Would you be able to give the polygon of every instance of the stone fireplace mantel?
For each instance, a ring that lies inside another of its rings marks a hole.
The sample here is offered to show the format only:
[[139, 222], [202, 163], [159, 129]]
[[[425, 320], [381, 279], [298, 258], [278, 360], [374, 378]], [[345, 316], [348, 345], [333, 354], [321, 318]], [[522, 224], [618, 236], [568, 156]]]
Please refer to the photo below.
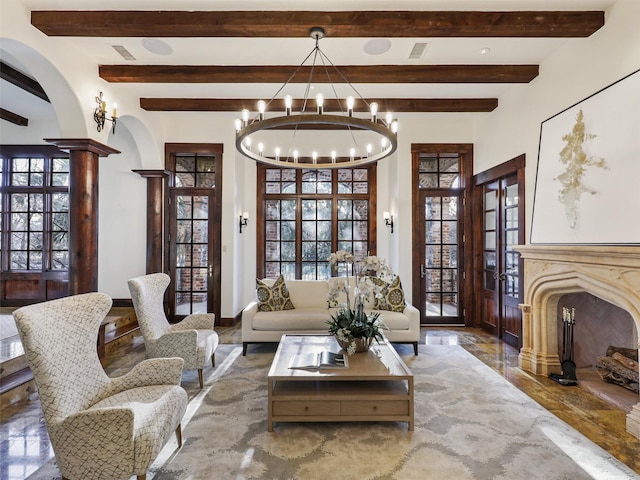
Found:
[[[635, 322], [636, 334], [640, 333], [640, 246], [564, 245], [528, 245], [515, 247], [524, 260], [524, 302], [520, 306], [523, 313], [522, 338], [523, 345], [519, 355], [519, 366], [524, 370], [541, 375], [561, 372], [558, 344], [558, 326], [557, 311], [559, 298], [568, 293], [587, 292], [627, 311]], [[640, 403], [637, 403], [627, 417], [627, 431], [640, 439]]]

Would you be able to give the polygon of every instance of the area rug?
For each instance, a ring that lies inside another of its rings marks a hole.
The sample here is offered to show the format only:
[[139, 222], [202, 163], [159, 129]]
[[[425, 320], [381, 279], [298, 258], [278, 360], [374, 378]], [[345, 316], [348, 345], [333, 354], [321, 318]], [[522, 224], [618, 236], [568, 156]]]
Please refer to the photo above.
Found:
[[237, 356], [226, 372], [212, 387], [184, 429], [184, 446], [152, 474], [155, 480], [234, 479], [342, 479], [346, 480], [419, 479], [634, 479], [639, 477], [633, 471], [543, 408], [459, 346], [421, 345], [418, 357], [409, 356], [404, 359], [415, 374], [415, 431], [409, 433], [406, 423], [275, 423], [273, 432], [267, 432], [267, 408], [266, 375], [274, 353], [251, 353], [245, 357]]

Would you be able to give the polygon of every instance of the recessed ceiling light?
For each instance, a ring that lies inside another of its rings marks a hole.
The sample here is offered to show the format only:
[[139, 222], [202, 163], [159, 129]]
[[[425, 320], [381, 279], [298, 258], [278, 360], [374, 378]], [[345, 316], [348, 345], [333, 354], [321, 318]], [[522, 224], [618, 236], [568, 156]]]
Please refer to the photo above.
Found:
[[143, 47], [149, 51], [155, 54], [162, 55], [168, 55], [173, 53], [173, 49], [169, 44], [164, 41], [158, 39], [152, 38], [143, 38], [142, 43]]
[[491, 49], [488, 47], [484, 47], [482, 48], [481, 48], [479, 53], [483, 55], [490, 53]]
[[384, 38], [374, 39], [370, 40], [365, 44], [363, 49], [367, 54], [374, 55], [378, 55], [387, 52], [391, 47], [391, 40]]

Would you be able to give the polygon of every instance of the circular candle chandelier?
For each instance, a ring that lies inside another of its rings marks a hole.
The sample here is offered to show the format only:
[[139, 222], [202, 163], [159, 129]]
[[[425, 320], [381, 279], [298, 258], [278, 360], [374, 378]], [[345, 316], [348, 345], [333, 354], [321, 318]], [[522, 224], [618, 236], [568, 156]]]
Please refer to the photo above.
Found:
[[[321, 50], [318, 41], [325, 36], [323, 28], [315, 27], [310, 30], [310, 37], [315, 40], [315, 46], [289, 78], [268, 102], [261, 100], [257, 102], [257, 115], [251, 120], [249, 109], [242, 110], [242, 118], [235, 120], [237, 150], [250, 159], [275, 166], [289, 168], [348, 168], [376, 162], [394, 153], [397, 147], [397, 121], [391, 112], [386, 112], [383, 119], [378, 114], [378, 104], [374, 102], [368, 103]], [[316, 69], [323, 71], [335, 99], [331, 102], [337, 113], [324, 113], [329, 102], [321, 92], [315, 96], [316, 105], [312, 112], [306, 112], [310, 93], [313, 88], [313, 76]], [[290, 94], [277, 97], [285, 92], [294, 77], [311, 57], [312, 63], [303, 99], [295, 101]], [[332, 72], [355, 93], [343, 99], [339, 99], [331, 77]], [[368, 107], [368, 118], [362, 118], [354, 116], [356, 97]], [[269, 106], [284, 105], [279, 112], [268, 111]], [[299, 113], [294, 111], [294, 103], [300, 107]]]

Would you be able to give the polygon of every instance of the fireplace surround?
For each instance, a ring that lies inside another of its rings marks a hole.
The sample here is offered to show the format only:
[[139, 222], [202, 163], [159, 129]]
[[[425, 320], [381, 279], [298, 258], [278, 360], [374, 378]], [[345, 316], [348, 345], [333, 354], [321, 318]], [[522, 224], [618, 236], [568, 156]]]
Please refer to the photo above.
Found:
[[[527, 245], [515, 247], [524, 260], [524, 300], [520, 307], [523, 313], [522, 336], [523, 345], [519, 355], [519, 367], [534, 374], [562, 373], [558, 350], [558, 327], [557, 314], [558, 302], [565, 293], [587, 292], [627, 311], [635, 324], [637, 337], [640, 330], [640, 246], [566, 245]], [[640, 439], [640, 396], [639, 401], [627, 416], [626, 430]]]

